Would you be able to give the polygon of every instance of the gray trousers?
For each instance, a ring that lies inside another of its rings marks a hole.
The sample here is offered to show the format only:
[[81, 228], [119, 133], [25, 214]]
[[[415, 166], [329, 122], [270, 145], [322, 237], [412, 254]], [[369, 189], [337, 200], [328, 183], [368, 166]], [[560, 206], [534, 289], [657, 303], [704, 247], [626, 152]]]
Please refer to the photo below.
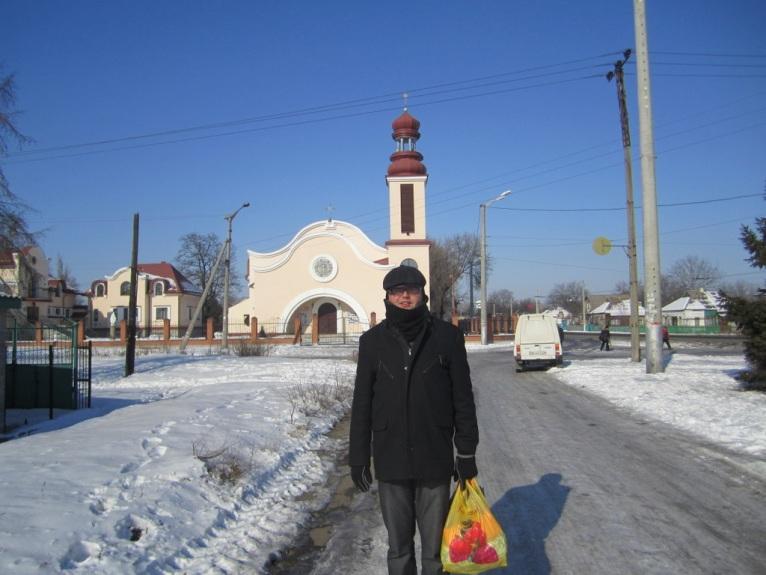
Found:
[[441, 481], [425, 480], [379, 481], [378, 491], [383, 520], [388, 532], [388, 545], [387, 562], [389, 575], [417, 575], [414, 539], [417, 525], [421, 538], [421, 551], [422, 575], [443, 575], [440, 553], [443, 528], [449, 508], [450, 486], [450, 478]]

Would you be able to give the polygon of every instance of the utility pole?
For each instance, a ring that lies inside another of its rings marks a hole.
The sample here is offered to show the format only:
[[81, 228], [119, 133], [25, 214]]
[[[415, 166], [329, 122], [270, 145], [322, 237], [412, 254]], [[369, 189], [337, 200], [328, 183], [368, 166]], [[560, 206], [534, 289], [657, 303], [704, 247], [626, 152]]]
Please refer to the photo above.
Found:
[[503, 199], [511, 194], [511, 190], [506, 190], [497, 196], [485, 202], [480, 205], [480, 225], [481, 229], [480, 264], [481, 288], [481, 307], [480, 312], [481, 332], [480, 336], [482, 345], [487, 345], [488, 341], [488, 337], [487, 332], [488, 328], [487, 323], [487, 299], [486, 256], [486, 208], [493, 203]]
[[640, 148], [643, 200], [644, 272], [645, 283], [646, 369], [647, 373], [663, 373], [661, 326], [662, 322], [660, 272], [659, 240], [655, 178], [651, 99], [645, 5], [645, 0], [634, 0], [634, 20], [636, 43], [638, 100], [639, 106]]
[[585, 289], [585, 285], [583, 282], [582, 287], [582, 319], [583, 331], [586, 331], [587, 324], [586, 311], [586, 300]]
[[480, 272], [481, 282], [480, 291], [481, 295], [480, 320], [480, 341], [481, 345], [487, 345], [488, 341], [487, 331], [486, 278], [486, 203], [480, 204], [480, 237]]
[[138, 249], [139, 227], [139, 214], [135, 213], [133, 219], [133, 229], [130, 280], [130, 286], [127, 325], [127, 338], [125, 368], [124, 374], [126, 378], [134, 373], [135, 363], [137, 304], [137, 271]]
[[469, 313], [471, 319], [473, 319], [475, 311], [474, 290], [474, 285], [473, 266], [474, 262], [473, 257], [469, 263], [469, 298], [470, 302]]
[[626, 204], [628, 235], [627, 253], [629, 262], [630, 310], [631, 353], [631, 361], [640, 362], [640, 339], [639, 330], [637, 261], [633, 190], [632, 157], [630, 132], [624, 80], [623, 64], [630, 58], [631, 50], [624, 51], [624, 59], [616, 62], [613, 70], [606, 75], [608, 81], [615, 77], [621, 124], [622, 140], [624, 154], [626, 189]]
[[231, 249], [232, 223], [239, 211], [250, 206], [250, 202], [245, 202], [234, 212], [224, 217], [228, 223], [228, 230], [226, 244], [226, 255], [224, 275], [223, 310], [222, 350], [223, 351], [228, 351], [228, 315], [230, 272]]
[[226, 266], [223, 271], [223, 334], [221, 338], [221, 350], [229, 350], [229, 276], [231, 273], [231, 224], [241, 209], [250, 207], [250, 202], [245, 202], [234, 211], [234, 213], [230, 214], [224, 218], [229, 224], [229, 229], [226, 235]]

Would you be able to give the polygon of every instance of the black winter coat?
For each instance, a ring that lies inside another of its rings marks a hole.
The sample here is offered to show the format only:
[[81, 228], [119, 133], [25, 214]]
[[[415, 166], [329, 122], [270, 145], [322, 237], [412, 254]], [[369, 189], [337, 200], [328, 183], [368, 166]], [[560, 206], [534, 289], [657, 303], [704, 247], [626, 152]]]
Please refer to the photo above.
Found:
[[401, 335], [384, 320], [360, 337], [358, 362], [351, 417], [349, 457], [349, 465], [370, 465], [371, 447], [376, 477], [380, 480], [417, 479], [448, 479], [454, 468], [453, 444], [460, 454], [474, 454], [478, 443], [478, 429], [472, 388], [463, 335], [456, 327], [439, 319], [429, 318], [425, 332], [410, 347]]

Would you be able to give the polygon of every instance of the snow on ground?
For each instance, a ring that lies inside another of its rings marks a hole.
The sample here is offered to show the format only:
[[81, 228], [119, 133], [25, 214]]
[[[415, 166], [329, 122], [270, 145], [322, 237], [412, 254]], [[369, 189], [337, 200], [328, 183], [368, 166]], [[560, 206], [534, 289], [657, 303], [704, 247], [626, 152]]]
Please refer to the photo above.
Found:
[[[268, 357], [169, 354], [138, 356], [135, 375], [124, 379], [122, 357], [94, 357], [93, 407], [16, 428], [10, 441], [0, 444], [0, 501], [0, 573], [232, 573], [257, 571], [274, 552], [291, 544], [313, 510], [328, 501], [306, 496], [321, 486], [334, 463], [320, 453], [332, 441], [325, 435], [342, 415], [353, 382], [352, 348], [311, 348], [284, 346]], [[664, 374], [646, 374], [644, 364], [606, 355], [568, 363], [549, 372], [566, 384], [582, 387], [644, 417], [658, 419], [760, 459], [766, 454], [766, 395], [740, 392], [733, 376], [746, 366], [741, 356], [672, 356]], [[496, 344], [487, 348], [469, 344], [469, 354], [510, 345]], [[317, 403], [319, 398], [338, 396], [338, 401]], [[382, 543], [369, 541], [377, 555]]]
[[739, 383], [734, 377], [746, 367], [743, 356], [702, 356], [674, 354], [666, 365], [664, 373], [647, 374], [644, 362], [635, 363], [623, 358], [602, 358], [578, 362], [570, 362], [562, 368], [552, 369], [550, 373], [565, 383], [582, 388], [605, 398], [619, 406], [646, 417], [664, 422], [740, 452], [758, 456], [766, 456], [766, 394], [740, 391]]
[[355, 363], [340, 359], [163, 355], [137, 357], [137, 373], [122, 379], [123, 359], [94, 359], [94, 406], [21, 431], [29, 434], [1, 444], [0, 573], [193, 573], [233, 572], [241, 564], [264, 565], [271, 552], [291, 544], [311, 509], [299, 498], [324, 481], [332, 461], [323, 461], [317, 451], [327, 442], [325, 435], [344, 412], [339, 401], [320, 405], [296, 405], [317, 390], [327, 397], [337, 392], [349, 399]]

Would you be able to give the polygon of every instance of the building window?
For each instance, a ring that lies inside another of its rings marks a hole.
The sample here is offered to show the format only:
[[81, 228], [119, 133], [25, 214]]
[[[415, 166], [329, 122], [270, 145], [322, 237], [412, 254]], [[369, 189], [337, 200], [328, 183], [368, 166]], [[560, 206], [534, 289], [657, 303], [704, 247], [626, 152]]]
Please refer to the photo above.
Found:
[[120, 288], [120, 295], [123, 296], [129, 296], [130, 294], [130, 282], [126, 281], [121, 283]]
[[98, 324], [99, 322], [99, 311], [97, 310], [93, 310], [93, 314], [92, 319], [93, 324]]
[[193, 308], [190, 306], [187, 307], [188, 315], [188, 319], [190, 322], [193, 316]]
[[170, 319], [169, 307], [155, 307], [155, 320], [161, 320]]
[[101, 283], [100, 283], [96, 285], [96, 297], [104, 297], [105, 295], [105, 285]]
[[164, 289], [164, 287], [163, 282], [159, 281], [154, 284], [154, 294], [155, 296], [159, 296], [163, 295]]
[[323, 254], [315, 257], [311, 262], [309, 270], [314, 279], [321, 282], [328, 282], [335, 278], [338, 271], [338, 267], [337, 263], [333, 257], [327, 254]]
[[400, 189], [401, 225], [401, 233], [409, 234], [415, 232], [414, 201], [414, 189], [413, 184], [401, 184]]

